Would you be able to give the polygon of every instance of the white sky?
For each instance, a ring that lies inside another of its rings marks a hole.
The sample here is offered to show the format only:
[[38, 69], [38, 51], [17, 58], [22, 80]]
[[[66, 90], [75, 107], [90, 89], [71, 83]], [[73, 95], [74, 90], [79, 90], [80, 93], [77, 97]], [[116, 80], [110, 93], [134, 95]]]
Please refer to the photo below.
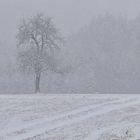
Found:
[[66, 35], [74, 32], [89, 22], [92, 18], [95, 15], [103, 14], [108, 12], [117, 15], [126, 15], [129, 17], [133, 17], [139, 14], [140, 12], [140, 0], [0, 0], [0, 25], [1, 23], [0, 30], [0, 36], [5, 34], [7, 35], [15, 31], [17, 25], [20, 18], [20, 17], [27, 16], [42, 12], [46, 15], [53, 16], [57, 25], [62, 31]]
[[64, 35], [68, 35], [74, 32], [75, 32], [81, 27], [90, 22], [93, 16], [99, 15], [107, 13], [110, 13], [114, 15], [125, 15], [128, 17], [134, 17], [140, 13], [140, 0], [0, 0], [0, 42], [7, 42], [7, 38], [12, 41], [13, 44], [15, 44], [15, 39], [16, 29], [20, 18], [24, 16], [25, 17], [36, 14], [41, 12], [49, 16], [53, 16], [57, 25], [57, 27], [61, 30]]

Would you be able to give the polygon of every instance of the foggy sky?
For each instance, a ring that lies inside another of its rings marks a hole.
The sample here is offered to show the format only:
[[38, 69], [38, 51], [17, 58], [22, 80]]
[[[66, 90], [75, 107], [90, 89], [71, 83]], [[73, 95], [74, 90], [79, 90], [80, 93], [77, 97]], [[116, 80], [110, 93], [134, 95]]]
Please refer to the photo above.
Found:
[[0, 0], [0, 25], [1, 23], [0, 30], [0, 34], [1, 36], [5, 35], [9, 35], [16, 27], [20, 18], [24, 16], [24, 17], [38, 13], [42, 12], [46, 15], [53, 16], [57, 25], [62, 31], [66, 35], [74, 32], [80, 28], [82, 26], [89, 23], [89, 22], [92, 18], [94, 16], [106, 13], [110, 13], [114, 15], [125, 15], [129, 17], [134, 17], [140, 13], [140, 0]]

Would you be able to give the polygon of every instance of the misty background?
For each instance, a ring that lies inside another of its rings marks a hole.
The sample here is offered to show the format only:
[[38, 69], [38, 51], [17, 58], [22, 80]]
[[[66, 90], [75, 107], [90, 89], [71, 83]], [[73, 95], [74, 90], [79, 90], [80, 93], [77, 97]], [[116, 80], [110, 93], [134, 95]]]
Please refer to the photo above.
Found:
[[60, 30], [66, 41], [65, 45], [61, 50], [63, 63], [69, 64], [72, 68], [70, 73], [62, 75], [49, 72], [44, 76], [41, 84], [42, 92], [55, 93], [93, 93], [97, 92], [104, 93], [139, 93], [140, 89], [140, 15], [140, 0], [65, 0], [27, 0], [0, 0], [0, 93], [24, 93], [33, 92], [34, 87], [33, 76], [26, 75], [22, 75], [17, 72], [17, 61], [16, 63], [17, 50], [16, 41], [17, 27], [21, 18], [27, 18], [38, 13], [43, 13], [44, 15], [54, 17], [55, 24]]

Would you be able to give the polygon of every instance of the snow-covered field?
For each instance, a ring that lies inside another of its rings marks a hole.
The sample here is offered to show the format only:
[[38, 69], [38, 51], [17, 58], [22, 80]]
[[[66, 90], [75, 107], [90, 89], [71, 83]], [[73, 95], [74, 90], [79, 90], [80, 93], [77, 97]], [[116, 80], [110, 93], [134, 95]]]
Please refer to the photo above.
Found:
[[89, 95], [88, 94], [82, 95], [51, 95], [40, 94], [36, 95], [0, 95], [0, 140], [140, 140], [140, 95], [105, 95], [95, 95], [97, 94]]

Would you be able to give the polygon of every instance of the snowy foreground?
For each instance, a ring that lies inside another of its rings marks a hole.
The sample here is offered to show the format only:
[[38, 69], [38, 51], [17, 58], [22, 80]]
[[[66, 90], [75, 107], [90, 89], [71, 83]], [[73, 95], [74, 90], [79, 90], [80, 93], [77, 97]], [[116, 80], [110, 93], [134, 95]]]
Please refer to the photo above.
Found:
[[140, 95], [77, 95], [47, 95], [36, 95], [0, 95], [0, 140], [140, 140]]

